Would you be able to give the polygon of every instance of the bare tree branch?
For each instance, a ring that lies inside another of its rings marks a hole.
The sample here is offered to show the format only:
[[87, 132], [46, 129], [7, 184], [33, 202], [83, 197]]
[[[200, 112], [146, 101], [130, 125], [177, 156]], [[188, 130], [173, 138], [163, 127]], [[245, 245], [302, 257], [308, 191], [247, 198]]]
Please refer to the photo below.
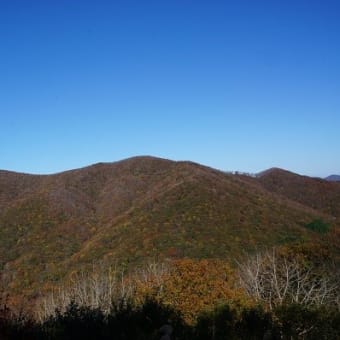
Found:
[[274, 248], [271, 252], [267, 252], [250, 257], [243, 263], [238, 263], [240, 284], [244, 288], [248, 295], [252, 297], [257, 301], [263, 301], [267, 303], [270, 308], [285, 303], [295, 303], [309, 305], [339, 304], [339, 281], [336, 279], [332, 281], [329, 278], [316, 273], [312, 268], [308, 267], [296, 259], [291, 259], [279, 254], [278, 255]]

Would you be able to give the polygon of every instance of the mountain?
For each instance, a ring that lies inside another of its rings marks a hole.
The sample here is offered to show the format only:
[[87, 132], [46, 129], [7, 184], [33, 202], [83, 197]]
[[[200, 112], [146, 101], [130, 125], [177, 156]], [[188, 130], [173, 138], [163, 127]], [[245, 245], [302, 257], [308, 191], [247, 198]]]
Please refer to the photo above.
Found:
[[285, 197], [293, 201], [333, 217], [334, 218], [340, 217], [340, 183], [333, 183], [317, 178], [313, 178], [296, 174], [283, 169], [273, 168], [261, 173], [257, 179], [263, 186], [265, 188], [270, 191]]
[[[191, 162], [178, 162], [150, 157], [136, 157], [114, 163], [100, 163], [87, 167], [51, 175], [31, 175], [0, 170], [0, 273], [3, 288], [11, 294], [13, 303], [19, 303], [23, 298], [36, 299], [45, 289], [62, 281], [64, 277], [84, 266], [94, 265], [99, 261], [115, 263], [125, 267], [134, 266], [148, 258], [157, 259], [190, 257], [195, 258], [225, 258], [234, 259], [243, 255], [245, 251], [253, 251], [276, 245], [294, 244], [311, 245], [327, 250], [337, 262], [340, 250], [339, 218], [340, 214], [340, 184], [301, 176], [278, 169], [265, 172], [257, 178], [241, 175], [228, 174]], [[320, 218], [332, 227], [325, 235], [309, 229], [305, 225]]]
[[331, 175], [327, 177], [326, 176], [325, 180], [330, 181], [340, 182], [340, 175]]

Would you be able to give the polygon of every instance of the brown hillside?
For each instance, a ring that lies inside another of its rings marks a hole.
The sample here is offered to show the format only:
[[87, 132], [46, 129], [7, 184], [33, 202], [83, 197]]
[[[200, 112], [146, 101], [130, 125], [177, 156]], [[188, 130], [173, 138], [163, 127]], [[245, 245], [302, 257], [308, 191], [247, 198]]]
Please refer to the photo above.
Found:
[[303, 176], [284, 170], [275, 168], [264, 172], [258, 177], [258, 181], [268, 190], [276, 193], [307, 206], [320, 211], [331, 216], [340, 218], [340, 183], [336, 182], [330, 182], [322, 179]]
[[38, 297], [43, 288], [57, 283], [70, 273], [82, 267], [103, 260], [129, 266], [136, 264], [148, 258], [178, 258], [182, 257], [203, 258], [234, 258], [248, 251], [284, 244], [311, 244], [328, 248], [336, 257], [339, 253], [339, 229], [333, 220], [331, 230], [326, 234], [321, 235], [305, 228], [307, 223], [321, 216], [327, 220], [326, 209], [317, 210], [313, 205], [292, 199], [265, 183], [271, 183], [263, 176], [259, 180], [243, 176], [229, 175], [219, 171], [190, 162], [177, 162], [149, 157], [138, 157], [108, 164], [101, 163], [81, 169], [51, 175], [39, 176], [20, 174], [4, 171], [0, 172], [0, 265], [2, 285], [14, 297]]

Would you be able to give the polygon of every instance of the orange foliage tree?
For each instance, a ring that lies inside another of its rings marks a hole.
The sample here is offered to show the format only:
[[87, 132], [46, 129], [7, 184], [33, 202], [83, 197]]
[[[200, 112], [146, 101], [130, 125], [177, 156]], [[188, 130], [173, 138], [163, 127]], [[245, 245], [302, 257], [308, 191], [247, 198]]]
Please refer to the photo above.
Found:
[[173, 262], [167, 271], [162, 272], [162, 279], [158, 276], [149, 276], [149, 280], [140, 281], [137, 285], [137, 296], [143, 296], [148, 295], [172, 307], [181, 312], [185, 320], [189, 323], [194, 323], [197, 316], [204, 311], [211, 310], [219, 304], [228, 304], [234, 307], [249, 305], [249, 301], [246, 297], [242, 289], [237, 287], [233, 271], [227, 263], [220, 260], [203, 260], [181, 259]]

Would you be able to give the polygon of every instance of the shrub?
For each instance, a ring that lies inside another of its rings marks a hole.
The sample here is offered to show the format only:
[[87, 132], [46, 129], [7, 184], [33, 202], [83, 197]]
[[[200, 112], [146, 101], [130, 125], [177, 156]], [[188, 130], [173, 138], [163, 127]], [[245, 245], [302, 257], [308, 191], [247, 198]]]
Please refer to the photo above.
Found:
[[315, 232], [317, 232], [321, 234], [323, 234], [327, 233], [330, 229], [330, 224], [327, 223], [320, 219], [316, 219], [311, 222], [305, 225], [306, 228]]
[[284, 305], [277, 308], [274, 312], [278, 321], [281, 333], [285, 338], [294, 339], [309, 339], [314, 340], [340, 339], [340, 312], [334, 309], [320, 307], [316, 308], [314, 307], [295, 304], [291, 304], [289, 305]]

